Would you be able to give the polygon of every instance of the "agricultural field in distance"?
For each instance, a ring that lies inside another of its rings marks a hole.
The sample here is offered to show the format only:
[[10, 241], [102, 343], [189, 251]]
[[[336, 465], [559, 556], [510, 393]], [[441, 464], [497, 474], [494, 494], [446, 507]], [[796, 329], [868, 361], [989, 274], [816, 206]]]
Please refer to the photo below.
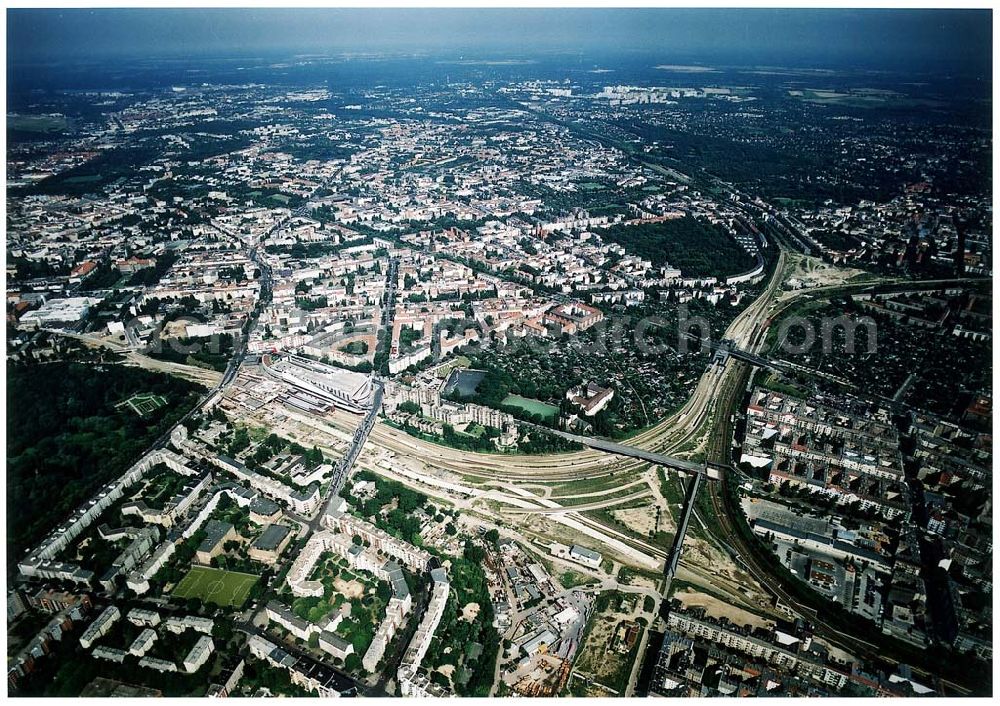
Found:
[[58, 115], [10, 115], [7, 120], [7, 126], [8, 130], [37, 133], [55, 133], [60, 132], [68, 127], [68, 122], [64, 116]]

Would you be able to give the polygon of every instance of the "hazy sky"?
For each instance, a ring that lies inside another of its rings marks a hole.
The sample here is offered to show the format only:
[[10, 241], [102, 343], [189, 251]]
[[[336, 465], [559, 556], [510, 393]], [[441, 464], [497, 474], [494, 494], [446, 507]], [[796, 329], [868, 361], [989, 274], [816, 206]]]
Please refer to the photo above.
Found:
[[876, 68], [916, 67], [989, 74], [991, 61], [991, 11], [641, 9], [507, 9], [211, 9], [7, 10], [8, 62], [35, 62], [87, 56], [182, 56], [275, 53], [395, 51], [487, 56], [570, 51], [590, 55], [641, 53], [667, 60], [675, 56], [742, 64], [781, 61], [814, 66], [846, 64]]

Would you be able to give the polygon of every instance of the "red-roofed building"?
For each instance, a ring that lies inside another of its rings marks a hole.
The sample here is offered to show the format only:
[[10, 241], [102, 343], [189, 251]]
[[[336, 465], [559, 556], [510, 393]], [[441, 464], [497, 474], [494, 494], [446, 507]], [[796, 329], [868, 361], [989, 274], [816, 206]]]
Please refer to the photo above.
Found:
[[117, 261], [116, 266], [121, 273], [129, 274], [144, 269], [153, 267], [157, 264], [155, 258], [143, 258], [134, 257]]
[[70, 282], [79, 282], [91, 275], [97, 268], [97, 263], [91, 260], [86, 260], [73, 268], [70, 274]]

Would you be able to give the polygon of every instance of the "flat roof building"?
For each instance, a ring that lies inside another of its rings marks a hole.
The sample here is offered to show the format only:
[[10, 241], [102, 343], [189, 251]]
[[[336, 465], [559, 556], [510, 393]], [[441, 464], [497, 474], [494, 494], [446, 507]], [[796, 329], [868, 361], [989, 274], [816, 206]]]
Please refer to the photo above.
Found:
[[150, 628], [146, 628], [139, 633], [129, 648], [129, 653], [137, 657], [143, 657], [156, 641], [157, 635], [155, 631]]
[[248, 553], [251, 559], [265, 563], [276, 561], [287, 546], [292, 536], [290, 529], [282, 525], [271, 524], [267, 526], [263, 532], [252, 544]]
[[250, 503], [250, 520], [258, 524], [266, 524], [276, 522], [281, 516], [281, 508], [278, 504], [271, 500], [263, 497], [258, 497]]
[[577, 545], [573, 545], [569, 551], [570, 558], [582, 564], [596, 568], [599, 567], [602, 560], [602, 555], [585, 547]]
[[199, 546], [195, 556], [201, 564], [210, 564], [212, 558], [222, 553], [225, 542], [236, 539], [238, 537], [233, 524], [216, 520], [209, 520], [203, 527], [206, 537]]
[[139, 608], [133, 608], [127, 615], [128, 621], [137, 626], [156, 627], [161, 621], [160, 615], [156, 611]]
[[112, 605], [107, 607], [87, 628], [80, 638], [80, 642], [81, 646], [87, 649], [98, 639], [108, 632], [115, 622], [121, 617], [121, 613], [117, 607]]

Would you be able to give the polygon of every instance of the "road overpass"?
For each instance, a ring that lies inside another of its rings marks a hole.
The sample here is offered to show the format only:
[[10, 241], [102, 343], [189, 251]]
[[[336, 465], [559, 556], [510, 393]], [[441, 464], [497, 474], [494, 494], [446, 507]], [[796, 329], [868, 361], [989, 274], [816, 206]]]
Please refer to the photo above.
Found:
[[782, 365], [763, 357], [740, 349], [735, 347], [727, 348], [727, 354], [736, 359], [749, 363], [750, 365], [762, 368], [782, 371], [784, 369]]
[[664, 599], [669, 597], [671, 583], [679, 565], [684, 540], [694, 506], [697, 493], [703, 476], [699, 474], [694, 474], [691, 479], [685, 493], [685, 498], [674, 541], [667, 559], [664, 572], [666, 580], [663, 591]]
[[709, 466], [703, 463], [698, 463], [602, 439], [575, 434], [536, 425], [531, 425], [540, 430], [580, 444], [596, 450], [646, 461], [692, 475], [699, 475], [709, 480], [720, 480], [723, 472], [718, 468]]
[[356, 460], [364, 446], [381, 410], [383, 394], [383, 385], [376, 380], [372, 405], [363, 418], [362, 422], [355, 430], [348, 450], [335, 467], [332, 477], [321, 504], [321, 509], [313, 519], [308, 523], [311, 531], [316, 531], [319, 527], [323, 516], [328, 513], [331, 503], [336, 502], [339, 495]]

